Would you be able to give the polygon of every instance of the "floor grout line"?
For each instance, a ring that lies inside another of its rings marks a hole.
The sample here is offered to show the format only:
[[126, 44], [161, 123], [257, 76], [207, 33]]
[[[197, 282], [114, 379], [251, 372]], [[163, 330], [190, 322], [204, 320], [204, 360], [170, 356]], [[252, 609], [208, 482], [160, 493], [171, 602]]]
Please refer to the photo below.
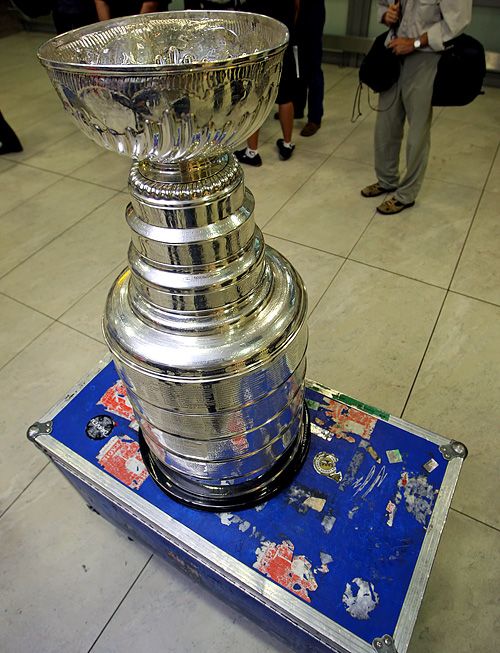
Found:
[[[16, 264], [6, 272], [0, 275], [0, 281], [24, 264], [44, 249], [57, 240], [62, 236], [78, 225], [96, 211], [119, 195], [121, 191], [112, 191], [112, 194], [107, 198], [90, 210], [75, 222], [68, 226], [52, 238], [32, 252], [24, 259]], [[1, 291], [6, 294], [5, 290]]]
[[120, 601], [113, 612], [88, 650], [87, 653], [91, 653], [91, 652], [118, 611], [123, 603], [126, 599], [144, 572], [154, 556], [151, 554], [146, 562]]
[[493, 525], [487, 523], [469, 514], [451, 506], [449, 510], [457, 513], [478, 523], [484, 526], [500, 533], [500, 528]]
[[45, 333], [52, 327], [55, 322], [55, 319], [51, 318], [53, 321], [44, 328], [34, 337], [27, 343], [21, 347], [21, 349], [14, 354], [11, 358], [0, 366], [0, 371], [2, 370], [10, 364], [17, 358], [29, 347]]
[[11, 502], [0, 514], [0, 519], [8, 512], [34, 482], [51, 463], [48, 460], [39, 471], [24, 488]]
[[430, 347], [435, 332], [438, 326], [441, 315], [448, 296], [452, 292], [451, 288], [456, 272], [458, 268], [469, 237], [472, 227], [474, 223], [492, 170], [497, 156], [500, 149], [500, 144], [499, 144], [492, 159], [488, 173], [485, 180], [478, 199], [468, 228], [466, 233], [452, 273], [440, 308], [426, 346], [416, 372], [402, 410], [400, 416], [403, 417], [404, 415], [416, 384], [421, 370], [424, 364], [427, 353]]

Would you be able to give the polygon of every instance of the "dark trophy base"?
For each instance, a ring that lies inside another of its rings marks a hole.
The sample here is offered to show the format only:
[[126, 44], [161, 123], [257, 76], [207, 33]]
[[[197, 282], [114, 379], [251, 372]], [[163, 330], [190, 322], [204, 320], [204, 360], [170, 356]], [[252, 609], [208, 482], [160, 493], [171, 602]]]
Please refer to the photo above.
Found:
[[302, 429], [293, 448], [288, 454], [281, 457], [275, 466], [259, 478], [247, 483], [242, 483], [235, 485], [227, 485], [223, 487], [197, 483], [192, 483], [183, 475], [176, 473], [161, 462], [148, 447], [143, 434], [139, 430], [139, 442], [142, 458], [150, 475], [160, 488], [169, 496], [185, 505], [195, 508], [213, 511], [226, 511], [250, 508], [266, 501], [276, 494], [283, 488], [289, 485], [302, 466], [307, 456], [310, 442], [310, 422], [308, 408], [304, 406]]

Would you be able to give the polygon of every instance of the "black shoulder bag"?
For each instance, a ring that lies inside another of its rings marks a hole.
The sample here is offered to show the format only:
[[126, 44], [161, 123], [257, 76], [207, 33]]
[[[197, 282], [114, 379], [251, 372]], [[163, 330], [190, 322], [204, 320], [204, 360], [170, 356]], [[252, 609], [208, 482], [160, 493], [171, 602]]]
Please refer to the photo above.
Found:
[[359, 81], [367, 86], [376, 93], [387, 91], [395, 84], [399, 77], [400, 73], [400, 63], [399, 58], [395, 55], [391, 49], [386, 47], [385, 44], [389, 31], [387, 31], [376, 37], [369, 51], [364, 57], [359, 69]]
[[433, 89], [432, 106], [463, 106], [470, 103], [480, 94], [486, 70], [485, 53], [484, 48], [478, 40], [466, 34], [462, 34], [447, 43], [439, 61]]

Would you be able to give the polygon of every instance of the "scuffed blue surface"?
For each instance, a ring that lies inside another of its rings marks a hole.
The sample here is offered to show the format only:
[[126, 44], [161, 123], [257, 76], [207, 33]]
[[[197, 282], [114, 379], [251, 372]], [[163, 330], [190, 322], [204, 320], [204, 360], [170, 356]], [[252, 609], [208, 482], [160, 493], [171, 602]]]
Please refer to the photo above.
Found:
[[[294, 556], [304, 556], [311, 564], [317, 589], [308, 591], [311, 606], [368, 643], [384, 634], [393, 634], [424, 538], [433, 502], [442, 483], [447, 464], [436, 445], [378, 418], [368, 441], [359, 436], [359, 427], [334, 433], [331, 442], [312, 434], [310, 451], [304, 466], [292, 484], [260, 509], [243, 510], [232, 516], [192, 510], [166, 497], [149, 477], [134, 492], [250, 567], [256, 562], [256, 551], [264, 541], [276, 543], [292, 542]], [[137, 433], [129, 427], [129, 421], [110, 413], [117, 425], [107, 439], [93, 441], [85, 433], [87, 422], [94, 416], [107, 413], [104, 407], [96, 405], [102, 395], [118, 380], [114, 365], [110, 363], [72, 399], [55, 418], [52, 436], [101, 469], [97, 460], [99, 452], [113, 436], [128, 436], [136, 440]], [[312, 422], [321, 425], [324, 433], [340, 423], [331, 413], [332, 405], [338, 417], [352, 409], [334, 404], [318, 390], [307, 388], [307, 396]], [[356, 578], [373, 584], [372, 597], [378, 594], [378, 603], [363, 619], [352, 617], [342, 599], [348, 582], [354, 595], [358, 589]], [[416, 497], [421, 522], [408, 510], [401, 481], [404, 471], [410, 481], [420, 476], [419, 482], [433, 497]], [[319, 474], [313, 468], [314, 456], [320, 452], [333, 452], [338, 459], [337, 468], [345, 477], [340, 483]], [[403, 462], [390, 464], [385, 453], [390, 450], [399, 450]], [[392, 526], [388, 526], [387, 503], [398, 503]], [[320, 512], [303, 504], [309, 496], [319, 498], [318, 509], [325, 502]], [[430, 473], [426, 472], [423, 465], [432, 458], [440, 465]], [[380, 458], [378, 463], [362, 444], [372, 446]], [[319, 569], [328, 556], [332, 559], [323, 573]], [[377, 475], [382, 482], [367, 493]], [[360, 490], [364, 480], [373, 468], [371, 480]], [[355, 440], [349, 443], [342, 435]]]

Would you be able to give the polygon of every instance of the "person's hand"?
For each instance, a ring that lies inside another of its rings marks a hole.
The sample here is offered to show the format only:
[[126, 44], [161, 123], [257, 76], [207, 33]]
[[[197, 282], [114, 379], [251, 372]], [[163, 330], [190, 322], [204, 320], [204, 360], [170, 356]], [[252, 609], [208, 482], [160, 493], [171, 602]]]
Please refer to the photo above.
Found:
[[388, 43], [387, 47], [391, 49], [397, 55], [407, 55], [411, 53], [415, 50], [413, 38], [406, 38], [398, 37], [393, 39]]
[[400, 7], [399, 2], [389, 5], [388, 9], [383, 16], [382, 22], [389, 27], [391, 27], [399, 22], [400, 16]]

